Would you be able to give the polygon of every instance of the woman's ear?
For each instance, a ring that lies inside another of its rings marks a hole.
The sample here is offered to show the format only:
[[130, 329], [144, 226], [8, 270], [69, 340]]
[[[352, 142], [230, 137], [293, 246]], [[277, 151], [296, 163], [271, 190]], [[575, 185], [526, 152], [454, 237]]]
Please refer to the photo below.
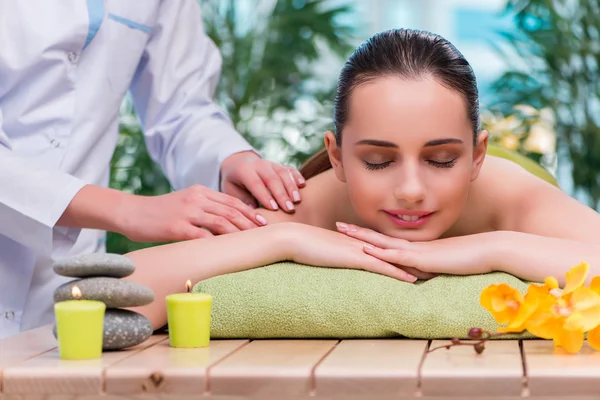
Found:
[[475, 180], [478, 176], [487, 152], [488, 140], [489, 135], [487, 131], [484, 130], [479, 133], [477, 143], [474, 149], [472, 170], [471, 175], [471, 181]]
[[336, 176], [340, 181], [345, 182], [345, 175], [341, 159], [341, 149], [337, 145], [335, 136], [332, 131], [327, 131], [324, 139], [325, 145], [329, 158], [331, 164]]

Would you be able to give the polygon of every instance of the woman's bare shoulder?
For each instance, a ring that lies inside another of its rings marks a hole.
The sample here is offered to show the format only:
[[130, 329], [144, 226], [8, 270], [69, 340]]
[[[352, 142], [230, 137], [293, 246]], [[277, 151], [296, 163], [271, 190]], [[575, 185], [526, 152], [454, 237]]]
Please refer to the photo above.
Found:
[[600, 227], [600, 215], [597, 211], [573, 198], [557, 187], [536, 176], [518, 165], [503, 159], [490, 158], [478, 188], [478, 193], [487, 192], [484, 199], [482, 193], [480, 199], [488, 202], [495, 211], [499, 230], [507, 230], [552, 237], [558, 237], [587, 242], [600, 243], [597, 233]]
[[478, 178], [473, 182], [471, 201], [476, 208], [484, 211], [492, 219], [495, 228], [502, 229], [515, 225], [513, 220], [518, 215], [513, 212], [515, 203], [520, 199], [535, 194], [536, 191], [550, 187], [556, 189], [549, 183], [531, 173], [521, 166], [512, 161], [499, 157], [487, 155]]
[[512, 161], [493, 156], [487, 155], [477, 178], [472, 182], [467, 202], [459, 220], [448, 234], [452, 236], [480, 233], [502, 229], [506, 224], [507, 214], [506, 210], [507, 199], [513, 198], [516, 188], [514, 184], [515, 180], [523, 179], [522, 173], [530, 175], [535, 179], [539, 179]]

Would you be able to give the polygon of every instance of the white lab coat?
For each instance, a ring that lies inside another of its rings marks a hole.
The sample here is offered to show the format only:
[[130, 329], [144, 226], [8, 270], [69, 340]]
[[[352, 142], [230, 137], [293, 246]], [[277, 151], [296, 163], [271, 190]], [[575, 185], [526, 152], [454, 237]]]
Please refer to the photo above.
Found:
[[55, 259], [84, 252], [104, 251], [104, 232], [54, 227], [57, 221], [78, 191], [86, 184], [107, 186], [109, 181], [109, 165], [118, 137], [118, 111], [124, 95], [130, 89], [136, 110], [141, 120], [149, 152], [154, 160], [160, 163], [175, 189], [199, 183], [217, 190], [220, 164], [228, 155], [252, 148], [233, 128], [225, 114], [213, 103], [212, 98], [220, 76], [221, 60], [218, 50], [204, 33], [198, 1], [191, 0], [0, 0], [0, 338], [53, 322], [52, 296], [56, 287], [67, 280], [54, 274], [50, 266]]

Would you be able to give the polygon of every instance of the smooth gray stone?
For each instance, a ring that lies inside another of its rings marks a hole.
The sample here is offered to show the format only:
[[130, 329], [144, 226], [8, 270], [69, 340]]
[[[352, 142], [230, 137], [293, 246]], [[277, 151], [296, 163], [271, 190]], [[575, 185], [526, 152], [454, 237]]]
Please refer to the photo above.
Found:
[[108, 309], [106, 313], [104, 321], [104, 332], [103, 349], [108, 350], [116, 350], [134, 346], [143, 342], [151, 336], [153, 332], [152, 326], [149, 320], [143, 315], [133, 311], [118, 309]]
[[73, 277], [77, 278], [99, 276], [103, 276], [119, 278], [125, 277], [131, 275], [135, 269], [135, 265], [132, 260], [124, 256], [118, 254], [104, 253], [90, 253], [71, 257], [59, 260], [53, 263], [53, 268], [55, 273], [62, 276]]
[[54, 302], [72, 300], [72, 287], [77, 286], [80, 290], [82, 294], [80, 299], [95, 300], [100, 301], [105, 303], [107, 308], [121, 308], [142, 306], [150, 303], [155, 300], [154, 292], [150, 289], [140, 284], [130, 281], [107, 277], [92, 277], [75, 280], [68, 282], [60, 286], [55, 290], [54, 297]]
[[[106, 309], [104, 320], [103, 349], [106, 351], [123, 349], [137, 345], [143, 342], [151, 336], [153, 332], [150, 321], [144, 316], [136, 312], [120, 309]], [[56, 324], [53, 325], [53, 335], [57, 338]]]

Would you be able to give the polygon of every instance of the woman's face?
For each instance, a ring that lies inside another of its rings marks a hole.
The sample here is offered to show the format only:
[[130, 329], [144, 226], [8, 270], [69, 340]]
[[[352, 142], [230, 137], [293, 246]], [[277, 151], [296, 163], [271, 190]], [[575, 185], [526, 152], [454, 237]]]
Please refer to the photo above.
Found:
[[330, 131], [326, 136], [327, 149], [338, 178], [346, 182], [351, 202], [356, 212], [366, 226], [393, 237], [414, 241], [424, 241], [438, 239], [458, 220], [467, 200], [470, 184], [477, 176], [484, 157], [487, 143], [487, 132], [482, 132], [479, 139], [480, 143], [474, 152], [472, 127], [467, 115], [465, 99], [458, 93], [444, 87], [434, 77], [425, 77], [419, 80], [406, 80], [392, 76], [379, 78], [354, 88], [351, 95], [348, 121], [343, 129], [341, 150], [335, 144], [335, 138]]

